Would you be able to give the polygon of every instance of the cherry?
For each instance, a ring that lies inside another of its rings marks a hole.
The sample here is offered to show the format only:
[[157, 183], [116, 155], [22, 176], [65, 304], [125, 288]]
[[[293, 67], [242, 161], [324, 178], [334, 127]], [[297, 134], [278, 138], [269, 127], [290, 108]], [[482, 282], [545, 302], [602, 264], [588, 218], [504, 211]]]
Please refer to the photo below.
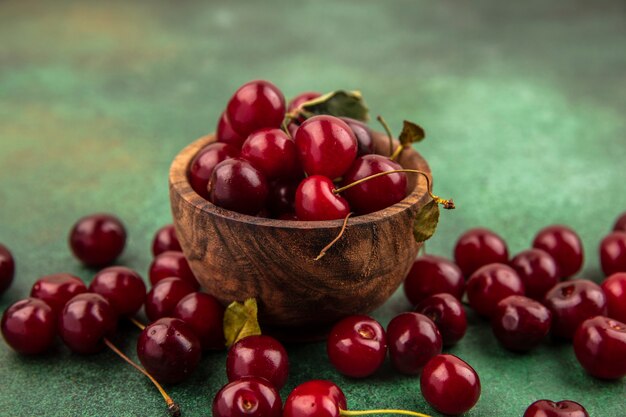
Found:
[[599, 248], [601, 265], [603, 271], [607, 276], [618, 272], [626, 272], [626, 232], [613, 232], [604, 238], [601, 243]]
[[296, 131], [295, 142], [298, 151], [300, 162], [305, 172], [309, 175], [321, 175], [333, 179], [341, 176], [350, 168], [356, 157], [358, 145], [354, 134], [348, 125], [343, 121], [333, 116], [321, 115], [307, 119]]
[[1, 244], [0, 245], [0, 295], [9, 288], [13, 280], [15, 271], [15, 264], [14, 259], [11, 253], [7, 247]]
[[584, 256], [582, 243], [578, 235], [571, 229], [566, 226], [560, 225], [554, 225], [545, 228], [539, 231], [534, 240], [532, 246], [545, 251], [554, 258], [559, 268], [559, 274], [561, 278], [569, 277], [577, 273], [580, 269], [583, 263]]
[[199, 285], [183, 253], [176, 251], [166, 251], [156, 256], [152, 262], [149, 269], [149, 274], [150, 282], [154, 285], [163, 279], [167, 278], [176, 277], [181, 279], [195, 288], [199, 288]]
[[357, 156], [362, 156], [374, 153], [374, 145], [373, 140], [372, 133], [368, 126], [364, 123], [358, 120], [346, 117], [340, 117], [351, 129], [355, 136], [357, 140], [358, 147]]
[[282, 413], [282, 406], [279, 394], [274, 386], [270, 383], [262, 378], [250, 377], [245, 377], [229, 383], [220, 389], [213, 400], [212, 413], [214, 417], [281, 417]]
[[247, 136], [248, 135], [241, 135], [234, 130], [225, 112], [224, 111], [219, 118], [216, 130], [216, 138], [217, 142], [226, 144], [231, 146], [238, 150], [240, 149]]
[[334, 193], [335, 187], [334, 183], [329, 178], [318, 175], [312, 175], [302, 181], [296, 190], [295, 199], [295, 208], [298, 219], [308, 221], [344, 219], [350, 212], [349, 203], [342, 197]]
[[417, 306], [415, 311], [424, 315], [431, 319], [437, 327], [442, 338], [443, 346], [449, 347], [455, 344], [464, 337], [467, 329], [467, 320], [465, 311], [460, 301], [452, 295], [443, 293], [444, 294], [435, 294], [421, 301]]
[[454, 249], [454, 255], [455, 261], [467, 279], [473, 273], [481, 267], [493, 263], [507, 263], [508, 259], [508, 249], [504, 240], [499, 236], [490, 230], [482, 228], [477, 228], [469, 230], [459, 237]]
[[601, 287], [606, 297], [608, 310], [608, 316], [614, 319], [622, 322], [626, 322], [626, 273], [615, 273], [607, 278], [601, 285]]
[[413, 264], [404, 282], [404, 291], [410, 302], [414, 305], [434, 294], [443, 293], [448, 293], [460, 300], [463, 295], [465, 287], [465, 281], [462, 273], [459, 267], [452, 262], [444, 258], [432, 255], [425, 255], [418, 258]]
[[169, 224], [160, 228], [156, 233], [153, 239], [152, 248], [153, 256], [157, 256], [162, 253], [168, 251], [174, 251], [181, 252], [182, 250], [176, 232], [175, 228], [173, 224]]
[[[199, 151], [191, 162], [189, 170], [189, 182], [194, 191], [207, 200], [209, 197], [208, 184], [214, 169], [221, 162], [230, 158], [234, 158], [239, 156], [239, 150], [232, 145], [225, 143], [218, 142], [209, 144]], [[180, 249], [165, 249], [168, 250], [181, 250]]]
[[463, 414], [474, 406], [480, 397], [481, 387], [478, 375], [471, 366], [456, 356], [447, 354], [440, 354], [431, 359], [424, 368], [420, 378], [421, 391], [427, 402], [438, 411], [444, 414], [456, 415]]
[[34, 298], [29, 298], [18, 301], [10, 306], [3, 314], [1, 324], [1, 330], [4, 338], [8, 345], [20, 354], [31, 355], [40, 354], [50, 349], [54, 341], [56, 334], [56, 323], [54, 311], [44, 301]]
[[334, 325], [327, 339], [327, 353], [330, 361], [339, 372], [350, 377], [360, 378], [371, 375], [382, 365], [387, 353], [387, 341], [384, 329], [377, 321], [370, 317], [363, 315], [354, 315], [345, 318]]
[[98, 267], [107, 265], [113, 262], [122, 252], [125, 246], [126, 240], [126, 231], [124, 226], [118, 218], [112, 215], [106, 214], [94, 214], [82, 218], [73, 226], [69, 236], [69, 244], [72, 251], [77, 258], [86, 265], [92, 267]]
[[565, 400], [556, 403], [548, 400], [538, 400], [529, 406], [522, 417], [590, 417], [582, 405], [573, 401]]
[[580, 279], [576, 279], [556, 284], [546, 295], [543, 304], [552, 312], [552, 332], [555, 336], [566, 339], [572, 339], [577, 328], [583, 321], [594, 316], [606, 314], [606, 298], [600, 287], [592, 281]]
[[162, 318], [145, 327], [140, 335], [137, 344], [137, 354], [140, 361], [147, 371], [161, 383], [179, 383], [195, 370], [201, 358], [201, 347], [198, 339], [191, 328], [184, 321], [174, 318]]
[[244, 143], [241, 150], [241, 157], [249, 162], [269, 179], [282, 178], [298, 178], [302, 174], [298, 163], [296, 147], [294, 141], [288, 137], [286, 133], [279, 129], [268, 129], [259, 130], [251, 134]]
[[[407, 178], [404, 172], [386, 175], [366, 181], [345, 190], [343, 194], [356, 214], [366, 214], [384, 209], [397, 203], [406, 197]], [[364, 178], [378, 173], [402, 169], [402, 166], [386, 157], [379, 155], [366, 155], [356, 159], [344, 176], [340, 185], [345, 186]]]
[[265, 207], [268, 194], [268, 184], [265, 176], [248, 162], [240, 158], [232, 158], [222, 162], [215, 167], [208, 185], [209, 199], [213, 204], [226, 209], [249, 215], [254, 215]]
[[524, 284], [526, 296], [536, 300], [543, 300], [546, 292], [559, 282], [559, 270], [554, 258], [542, 249], [530, 249], [521, 252], [511, 260], [510, 265], [518, 274]]
[[195, 292], [196, 288], [185, 281], [179, 278], [172, 277], [163, 279], [156, 283], [148, 293], [145, 300], [145, 311], [148, 318], [153, 321], [163, 317], [171, 316], [174, 312], [175, 308], [182, 298], [188, 294]]
[[588, 373], [595, 377], [603, 379], [618, 379], [626, 376], [626, 324], [603, 316], [597, 316], [583, 322], [576, 331], [574, 338], [574, 351], [579, 362]]
[[96, 353], [104, 348], [104, 339], [114, 333], [117, 323], [117, 315], [107, 300], [99, 294], [91, 293], [84, 293], [75, 296], [66, 303], [59, 317], [59, 333], [65, 344], [75, 353], [84, 354]]
[[524, 295], [524, 286], [521, 280], [515, 271], [509, 266], [502, 264], [494, 263], [482, 267], [472, 274], [467, 283], [466, 290], [469, 303], [472, 308], [480, 315], [484, 317], [491, 317], [495, 311], [498, 303], [503, 299], [511, 295]]
[[241, 339], [231, 346], [228, 352], [226, 367], [227, 375], [230, 382], [248, 376], [262, 378], [268, 381], [277, 389], [281, 389], [285, 384], [287, 380], [289, 372], [289, 362], [287, 352], [279, 341], [269, 336], [263, 335], [253, 335]]
[[626, 232], [626, 212], [624, 212], [618, 218], [615, 223], [613, 229], [613, 231], [619, 231]]
[[242, 85], [234, 94], [229, 101], [227, 105], [226, 114], [229, 122], [235, 132], [244, 137], [246, 137], [253, 132], [263, 128], [276, 128], [280, 127], [285, 115], [285, 100], [281, 91], [273, 84], [267, 81], [259, 80], [255, 80]]
[[[305, 103], [321, 96], [321, 93], [315, 92], [303, 92], [295, 97], [288, 103], [287, 110], [288, 113], [292, 113], [300, 109], [301, 106]], [[301, 122], [304, 120], [297, 119]]]
[[408, 312], [399, 315], [393, 318], [388, 325], [387, 330], [387, 338], [389, 345], [389, 352], [392, 365], [399, 371], [405, 374], [412, 375], [417, 375], [428, 361], [435, 356], [441, 353], [442, 347], [442, 338], [435, 324], [426, 316], [418, 313]]
[[195, 292], [187, 295], [180, 300], [174, 309], [173, 316], [184, 321], [193, 329], [201, 344], [203, 350], [222, 350], [225, 346], [223, 327], [224, 308], [214, 296], [205, 293]]
[[103, 296], [111, 305], [118, 315], [123, 316], [134, 316], [143, 304], [146, 294], [146, 287], [140, 275], [132, 269], [120, 266], [117, 266], [104, 269], [97, 273], [94, 278], [89, 287], [89, 291]]
[[268, 201], [268, 208], [272, 215], [278, 217], [286, 213], [293, 213], [295, 210], [295, 194], [299, 184], [299, 181], [294, 181], [290, 179], [280, 179], [272, 182], [270, 185]]
[[42, 300], [48, 304], [54, 312], [60, 312], [67, 302], [76, 295], [86, 292], [87, 288], [81, 279], [68, 273], [57, 273], [39, 278], [34, 284], [30, 292], [30, 296]]
[[341, 410], [346, 410], [347, 406], [346, 397], [340, 388], [330, 381], [322, 380], [311, 380], [299, 385], [290, 393], [285, 402], [283, 412], [283, 417], [339, 417]]
[[539, 344], [543, 338], [547, 335], [550, 329], [551, 319], [551, 313], [547, 308], [538, 302], [523, 296], [513, 295], [504, 299], [499, 302], [491, 320], [492, 329], [496, 337], [503, 346], [508, 349], [513, 351], [524, 352], [530, 350]]

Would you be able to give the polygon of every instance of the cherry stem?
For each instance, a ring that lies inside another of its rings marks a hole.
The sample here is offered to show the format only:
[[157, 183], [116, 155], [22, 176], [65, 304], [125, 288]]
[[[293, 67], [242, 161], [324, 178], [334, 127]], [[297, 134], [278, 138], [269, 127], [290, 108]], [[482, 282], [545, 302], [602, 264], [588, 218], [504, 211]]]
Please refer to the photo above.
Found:
[[146, 326], [134, 318], [133, 317], [129, 317], [129, 320], [134, 324], [141, 330], [144, 330]]
[[110, 341], [106, 338], [104, 338], [104, 342], [110, 349], [138, 371], [148, 378], [155, 386], [161, 394], [165, 401], [169, 411], [171, 417], [181, 417], [180, 406], [176, 403], [172, 399], [165, 391], [159, 383], [144, 369], [138, 365], [129, 358], [122, 352]]
[[432, 417], [425, 414], [420, 413], [406, 410], [388, 409], [368, 410], [346, 410], [340, 409], [340, 416], [359, 416], [377, 414], [390, 414], [405, 415], [417, 417]]
[[378, 122], [382, 125], [389, 139], [389, 153], [391, 156], [394, 152], [393, 151], [393, 136], [389, 127], [389, 126], [382, 116], [378, 115], [377, 118]]
[[405, 146], [403, 145], [399, 145], [389, 158], [391, 160], [396, 160], [402, 152], [404, 150]]
[[347, 226], [348, 221], [349, 217], [354, 213], [350, 212], [344, 219], [341, 229], [336, 237], [327, 245], [322, 249], [318, 255], [314, 260], [315, 261], [316, 261], [322, 258], [326, 253], [343, 235]]

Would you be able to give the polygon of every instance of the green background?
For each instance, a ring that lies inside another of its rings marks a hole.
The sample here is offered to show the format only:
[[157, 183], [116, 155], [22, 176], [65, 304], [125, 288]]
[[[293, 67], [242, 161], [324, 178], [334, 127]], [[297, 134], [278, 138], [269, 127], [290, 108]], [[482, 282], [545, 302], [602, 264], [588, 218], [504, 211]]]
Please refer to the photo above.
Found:
[[[288, 2], [56, 2], [5, 1], [0, 4], [0, 240], [14, 250], [18, 272], [13, 286], [0, 299], [1, 309], [28, 294], [31, 284], [41, 275], [66, 271], [90, 280], [94, 272], [79, 266], [67, 249], [66, 236], [75, 219], [97, 210], [117, 213], [130, 231], [127, 249], [119, 261], [145, 274], [151, 259], [150, 244], [155, 229], [171, 221], [166, 177], [171, 159], [189, 142], [212, 129], [230, 94], [241, 84], [256, 77], [272, 80], [290, 97], [304, 90], [361, 89], [374, 115], [383, 114], [397, 131], [403, 118], [421, 122], [429, 138], [418, 147], [432, 165], [438, 195], [454, 197], [458, 210], [443, 213], [438, 233], [428, 245], [428, 252], [449, 256], [458, 234], [477, 225], [493, 228], [505, 237], [513, 254], [528, 246], [538, 228], [556, 222], [572, 225], [584, 239], [587, 260], [581, 276], [601, 281], [596, 246], [626, 204], [626, 7], [623, 1], [393, 1], [356, 0]], [[161, 398], [148, 382], [110, 352], [80, 357], [60, 345], [45, 357], [22, 358], [0, 342], [0, 416], [165, 416]], [[468, 416], [518, 417], [536, 398], [571, 399], [583, 403], [593, 417], [623, 417], [626, 413], [626, 382], [602, 382], [587, 376], [577, 364], [570, 345], [547, 342], [525, 356], [510, 353], [498, 346], [487, 324], [470, 315], [469, 334], [451, 351], [473, 365], [482, 379], [483, 396]], [[394, 407], [436, 414], [421, 397], [418, 379], [400, 376], [386, 364], [374, 377], [357, 381], [338, 376], [326, 359], [324, 345], [290, 346], [291, 376], [283, 395], [300, 382], [314, 378], [331, 378], [345, 390], [352, 409]], [[187, 416], [208, 416], [213, 395], [225, 382], [225, 353], [208, 354], [189, 381], [169, 389]], [[410, 308], [401, 291], [374, 314], [385, 325], [394, 315]], [[120, 345], [133, 355], [137, 331], [126, 324], [119, 333]]]

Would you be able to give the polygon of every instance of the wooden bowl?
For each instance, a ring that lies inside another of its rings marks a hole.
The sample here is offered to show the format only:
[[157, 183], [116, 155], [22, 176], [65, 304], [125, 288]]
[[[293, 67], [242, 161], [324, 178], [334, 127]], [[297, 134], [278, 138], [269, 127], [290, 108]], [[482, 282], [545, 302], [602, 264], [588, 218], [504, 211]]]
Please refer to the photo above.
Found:
[[[340, 230], [343, 220], [309, 222], [279, 220], [249, 216], [217, 207], [197, 194], [190, 186], [187, 175], [190, 162], [200, 149], [215, 140], [214, 135], [207, 135], [189, 145], [176, 156], [170, 170], [170, 197], [175, 227], [183, 250], [195, 275], [205, 290], [219, 299], [224, 305], [251, 297], [258, 301], [260, 325], [282, 328], [287, 334], [296, 328], [323, 328], [348, 315], [368, 313], [384, 303], [401, 284], [416, 256], [420, 245], [414, 241], [412, 229], [414, 215], [418, 209], [429, 201], [425, 178], [408, 174], [410, 192], [404, 200], [379, 212], [350, 218], [344, 236], [319, 260], [314, 260], [322, 248], [334, 239]], [[402, 152], [399, 162], [404, 167], [431, 172], [426, 162], [413, 148]], [[374, 133], [375, 152], [388, 156], [388, 139], [379, 133]]]

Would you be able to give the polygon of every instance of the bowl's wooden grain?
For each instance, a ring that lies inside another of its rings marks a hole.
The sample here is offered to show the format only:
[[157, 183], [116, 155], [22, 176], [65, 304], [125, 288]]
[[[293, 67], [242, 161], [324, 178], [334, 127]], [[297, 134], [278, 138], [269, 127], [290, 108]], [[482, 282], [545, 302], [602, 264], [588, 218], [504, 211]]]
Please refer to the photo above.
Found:
[[[410, 194], [402, 201], [381, 211], [350, 219], [345, 234], [321, 260], [313, 261], [320, 250], [337, 236], [343, 220], [312, 222], [278, 220], [248, 216], [217, 207], [194, 192], [187, 179], [188, 166], [195, 154], [205, 145], [215, 140], [212, 134], [199, 139], [181, 151], [173, 161], [170, 172], [170, 197], [175, 226], [181, 245], [193, 271], [205, 290], [216, 297], [224, 304], [252, 297], [258, 300], [261, 325], [282, 327], [321, 326], [330, 324], [347, 315], [358, 313], [367, 313], [379, 306], [398, 288], [415, 258], [419, 248], [412, 235], [412, 222], [416, 210], [429, 201], [425, 179], [409, 174]], [[404, 167], [418, 169], [430, 173], [427, 163], [418, 153], [411, 149], [403, 152], [399, 161]], [[386, 137], [375, 133], [376, 153], [388, 155], [388, 143]]]

